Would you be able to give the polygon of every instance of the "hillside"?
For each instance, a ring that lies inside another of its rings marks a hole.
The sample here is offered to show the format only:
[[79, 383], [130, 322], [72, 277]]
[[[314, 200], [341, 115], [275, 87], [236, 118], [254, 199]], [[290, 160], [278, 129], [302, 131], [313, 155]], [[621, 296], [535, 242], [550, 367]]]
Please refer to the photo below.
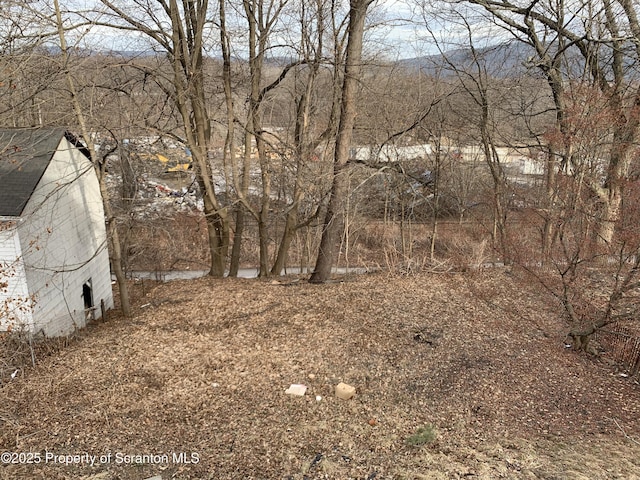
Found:
[[[366, 275], [320, 286], [301, 281], [217, 280], [208, 278], [136, 287], [137, 315], [128, 321], [115, 315], [81, 333], [67, 347], [44, 358], [0, 388], [0, 451], [41, 452], [41, 463], [0, 467], [1, 479], [241, 479], [439, 479], [462, 478], [493, 479], [640, 479], [640, 386], [616, 373], [606, 362], [563, 348], [564, 327], [557, 308], [537, 291], [519, 284], [505, 271], [468, 274], [425, 274], [416, 276]], [[96, 455], [95, 465], [54, 465], [52, 455]], [[421, 427], [433, 426], [437, 438], [420, 447], [406, 442]], [[350, 400], [337, 399], [332, 392], [339, 381], [355, 386], [358, 394]], [[295, 382], [309, 386], [305, 397], [288, 396], [284, 391]]]

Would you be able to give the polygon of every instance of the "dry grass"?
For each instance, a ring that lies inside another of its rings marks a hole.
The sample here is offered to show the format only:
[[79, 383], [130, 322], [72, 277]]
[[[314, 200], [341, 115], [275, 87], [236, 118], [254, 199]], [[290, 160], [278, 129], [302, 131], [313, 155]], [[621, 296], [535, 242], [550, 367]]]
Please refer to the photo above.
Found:
[[[43, 359], [0, 390], [0, 447], [1, 451], [109, 454], [168, 454], [168, 463], [117, 464], [113, 461], [98, 466], [10, 465], [0, 469], [0, 478], [143, 479], [158, 475], [165, 479], [282, 479], [403, 479], [498, 478], [587, 479], [640, 478], [640, 388], [590, 357], [577, 355], [563, 347], [564, 329], [556, 307], [500, 270], [472, 274], [369, 275], [320, 286], [299, 282], [272, 283], [254, 280], [202, 280], [159, 285], [144, 293], [134, 318], [128, 320], [112, 315], [108, 321], [94, 325], [64, 349]], [[420, 447], [409, 446], [405, 440], [426, 424], [435, 426], [437, 440]], [[342, 381], [358, 388], [356, 398], [344, 402], [333, 395], [334, 386]], [[283, 392], [291, 383], [304, 383], [309, 387], [305, 397], [290, 397]], [[172, 452], [198, 453], [198, 464], [174, 463]]]
[[[189, 214], [169, 212], [163, 217], [139, 220], [129, 227], [121, 226], [121, 232], [127, 257], [127, 269], [134, 271], [162, 271], [186, 269], [207, 269], [209, 257], [205, 220], [199, 212]], [[348, 237], [342, 241], [339, 266], [362, 266], [383, 268], [389, 270], [430, 270], [433, 266], [430, 257], [432, 230], [432, 224], [409, 222], [401, 226], [399, 222], [386, 223], [375, 220], [360, 219], [351, 223]], [[459, 270], [494, 260], [498, 255], [491, 250], [491, 238], [489, 228], [480, 220], [471, 220], [463, 222], [440, 220], [435, 245], [436, 265], [443, 260], [449, 268]], [[310, 267], [317, 253], [321, 232], [320, 227], [299, 231], [290, 247], [289, 266], [301, 266]], [[241, 253], [242, 264], [253, 267], [259, 263], [257, 224], [248, 216], [246, 223]], [[274, 256], [277, 249], [275, 239], [281, 239], [282, 232], [274, 228], [268, 246]]]

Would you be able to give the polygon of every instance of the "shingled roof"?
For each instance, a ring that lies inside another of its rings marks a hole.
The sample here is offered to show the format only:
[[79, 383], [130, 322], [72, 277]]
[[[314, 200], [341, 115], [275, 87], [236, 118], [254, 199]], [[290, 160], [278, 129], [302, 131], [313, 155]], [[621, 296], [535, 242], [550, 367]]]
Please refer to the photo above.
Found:
[[63, 128], [40, 128], [36, 129], [0, 129], [0, 216], [17, 217], [21, 215], [28, 201], [49, 164], [63, 137], [68, 138], [74, 145], [78, 144], [85, 155], [83, 146]]

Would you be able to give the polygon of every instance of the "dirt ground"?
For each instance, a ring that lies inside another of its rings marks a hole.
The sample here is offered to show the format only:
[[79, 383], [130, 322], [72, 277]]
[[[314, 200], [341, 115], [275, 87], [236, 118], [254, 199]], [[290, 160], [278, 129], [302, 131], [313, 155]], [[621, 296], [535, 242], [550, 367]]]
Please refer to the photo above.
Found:
[[[576, 353], [563, 346], [565, 328], [556, 305], [531, 288], [521, 285], [506, 271], [398, 276], [380, 273], [344, 279], [325, 285], [312, 285], [291, 278], [279, 281], [203, 279], [137, 287], [136, 315], [128, 320], [113, 314], [82, 332], [64, 348], [38, 360], [36, 368], [24, 368], [0, 389], [0, 452], [4, 453], [1, 479], [340, 479], [640, 479], [640, 385], [620, 375], [604, 360]], [[357, 388], [351, 400], [336, 399], [333, 388], [341, 381]], [[410, 445], [420, 427], [436, 434], [422, 445]], [[309, 387], [302, 398], [284, 393], [292, 383]]]

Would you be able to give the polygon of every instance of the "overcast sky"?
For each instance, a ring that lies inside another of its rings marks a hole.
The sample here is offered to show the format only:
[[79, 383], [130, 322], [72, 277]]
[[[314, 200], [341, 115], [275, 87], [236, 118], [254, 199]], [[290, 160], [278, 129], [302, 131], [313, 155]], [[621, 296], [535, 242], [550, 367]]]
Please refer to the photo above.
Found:
[[[426, 53], [434, 53], [435, 49], [424, 43], [427, 32], [419, 18], [405, 0], [380, 0], [369, 10], [369, 20], [371, 27], [367, 33], [368, 47], [369, 52], [377, 52], [389, 58], [405, 58], [417, 56]], [[130, 51], [141, 51], [149, 49], [150, 45], [146, 37], [132, 33], [124, 33], [120, 31], [114, 31], [105, 27], [93, 26], [83, 30], [81, 34], [69, 32], [66, 37], [69, 44], [85, 48], [101, 50]], [[97, 0], [70, 0], [64, 3], [63, 8], [73, 11], [90, 11], [92, 6], [102, 7]], [[217, 47], [213, 44], [209, 54], [216, 55]], [[70, 24], [72, 20], [71, 15], [66, 15], [66, 25]], [[212, 41], [217, 43], [217, 33], [213, 32]], [[103, 20], [107, 17], [97, 17]]]
[[[448, 50], [465, 44], [467, 36], [465, 30], [443, 20], [430, 17], [428, 21], [429, 29], [426, 28], [426, 21], [421, 9], [415, 4], [420, 0], [378, 0], [370, 9], [368, 18], [370, 27], [366, 35], [366, 53], [380, 55], [388, 59], [408, 58], [437, 53], [433, 35], [439, 39], [444, 50]], [[82, 30], [80, 34], [69, 31], [67, 38], [69, 45], [98, 50], [125, 51], [145, 51], [150, 49], [151, 45], [147, 37], [140, 34], [112, 30], [105, 27], [93, 26]], [[105, 8], [98, 0], [68, 0], [63, 2], [63, 7], [72, 12], [88, 12], [95, 8]], [[208, 54], [214, 56], [219, 56], [217, 31], [212, 31]], [[274, 36], [274, 43], [289, 44], [298, 40], [289, 40], [285, 37], [294, 38], [283, 29], [283, 34], [279, 37]], [[492, 37], [479, 27], [474, 26], [476, 36]], [[242, 41], [236, 42], [236, 55], [242, 56]], [[274, 50], [274, 56], [282, 56], [287, 54], [286, 49]], [[72, 14], [66, 14], [65, 22], [68, 26], [74, 20]], [[238, 31], [246, 32], [245, 24], [241, 22]], [[472, 15], [466, 14], [465, 19], [473, 22]], [[436, 8], [441, 14], [445, 8], [441, 5]], [[106, 16], [98, 17], [102, 21], [108, 20]], [[463, 8], [459, 3], [456, 8]], [[212, 2], [212, 10], [216, 5]]]

